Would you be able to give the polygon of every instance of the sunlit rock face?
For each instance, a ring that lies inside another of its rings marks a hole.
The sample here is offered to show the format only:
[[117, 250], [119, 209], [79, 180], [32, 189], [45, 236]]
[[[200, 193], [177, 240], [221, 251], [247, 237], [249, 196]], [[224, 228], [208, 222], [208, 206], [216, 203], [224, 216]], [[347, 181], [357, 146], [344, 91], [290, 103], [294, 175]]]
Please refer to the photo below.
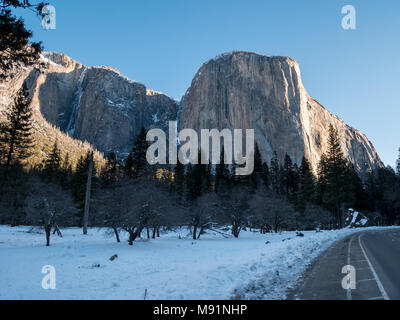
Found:
[[315, 172], [321, 156], [327, 149], [328, 128], [331, 123], [338, 131], [345, 157], [351, 161], [360, 173], [365, 173], [370, 169], [383, 165], [370, 141], [360, 132], [348, 126], [339, 118], [328, 111], [317, 101], [308, 95], [302, 83], [299, 66], [296, 60], [286, 57], [272, 57], [246, 52], [233, 52], [218, 56], [205, 63], [198, 71], [181, 102], [181, 110], [179, 117], [179, 129], [190, 128], [197, 130], [216, 128], [220, 130], [224, 128], [237, 129], [254, 129], [256, 142], [265, 161], [269, 162], [275, 150], [282, 161], [286, 153], [299, 165], [304, 155], [308, 158]]
[[164, 129], [168, 128], [168, 120], [176, 120], [177, 102], [161, 93], [148, 89], [142, 84], [124, 77], [115, 69], [108, 67], [87, 67], [63, 54], [53, 53], [45, 53], [42, 58], [46, 65], [40, 72], [34, 69], [21, 71], [18, 77], [21, 81], [15, 81], [8, 90], [8, 96], [16, 92], [25, 80], [32, 92], [33, 98], [32, 104], [38, 108], [42, 116], [49, 122], [74, 138], [83, 141], [87, 141], [104, 153], [115, 151], [123, 154], [128, 152], [132, 147], [136, 137], [142, 126], [146, 128], [157, 127]]
[[32, 68], [21, 69], [13, 79], [0, 84], [0, 118], [13, 96], [25, 81], [31, 91], [32, 104], [35, 108], [35, 128], [51, 142], [58, 137], [60, 131], [75, 139], [64, 138], [64, 148], [87, 141], [99, 150], [106, 153], [113, 151], [126, 155], [130, 150], [141, 127], [150, 128], [157, 127], [167, 132], [168, 121], [178, 121], [179, 129], [192, 128], [198, 131], [202, 129], [254, 129], [256, 141], [265, 161], [269, 162], [275, 150], [282, 161], [286, 153], [299, 165], [304, 155], [308, 158], [315, 172], [321, 156], [327, 149], [328, 128], [331, 123], [338, 131], [343, 152], [361, 174], [383, 165], [373, 146], [364, 134], [348, 126], [339, 118], [328, 111], [317, 101], [308, 95], [302, 83], [299, 66], [295, 60], [287, 57], [272, 57], [246, 52], [232, 52], [215, 57], [204, 64], [198, 71], [180, 104], [162, 93], [147, 89], [145, 85], [127, 78], [111, 67], [87, 67], [63, 54], [53, 53], [43, 53], [42, 60], [46, 66], [40, 70]]

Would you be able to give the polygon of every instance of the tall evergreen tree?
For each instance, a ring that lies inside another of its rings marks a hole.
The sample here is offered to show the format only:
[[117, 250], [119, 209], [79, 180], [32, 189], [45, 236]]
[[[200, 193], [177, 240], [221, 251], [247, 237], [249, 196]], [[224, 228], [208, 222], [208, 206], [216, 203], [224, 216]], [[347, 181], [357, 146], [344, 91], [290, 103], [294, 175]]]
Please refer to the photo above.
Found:
[[[189, 163], [185, 174], [185, 178], [187, 194], [186, 201], [192, 202], [194, 201], [206, 192], [211, 191], [211, 177], [209, 176], [210, 172], [209, 167], [205, 164], [193, 164], [193, 165]], [[201, 159], [201, 151], [199, 151], [198, 159]]]
[[220, 163], [215, 165], [215, 191], [218, 192], [222, 190], [229, 182], [230, 184], [231, 176], [229, 166], [229, 165], [225, 163], [224, 152], [224, 146], [222, 146], [220, 156]]
[[263, 163], [261, 154], [257, 142], [255, 146], [254, 159], [254, 172], [257, 174], [261, 174], [262, 172], [262, 167]]
[[353, 194], [349, 188], [353, 186], [349, 185], [349, 180], [347, 163], [343, 155], [340, 145], [338, 134], [335, 128], [331, 124], [329, 128], [328, 147], [326, 157], [323, 158], [323, 163], [320, 163], [320, 172], [324, 190], [323, 193], [322, 202], [332, 213], [336, 219], [338, 227], [341, 228], [343, 223], [342, 219], [344, 206], [349, 203], [353, 203], [351, 196]]
[[263, 164], [261, 154], [259, 150], [258, 144], [255, 145], [254, 160], [254, 167], [253, 172], [249, 175], [245, 177], [249, 186], [250, 186], [250, 190], [251, 192], [255, 192], [258, 187], [259, 183], [259, 182], [262, 178], [263, 170]]
[[286, 154], [284, 159], [284, 163], [282, 168], [281, 179], [281, 194], [285, 195], [288, 199], [291, 199], [294, 191], [295, 189], [295, 175], [294, 168], [292, 160], [288, 154]]
[[272, 190], [278, 194], [280, 193], [280, 180], [281, 182], [280, 175], [281, 171], [280, 168], [280, 164], [276, 151], [275, 151], [270, 163], [270, 170], [271, 184]]
[[307, 203], [311, 203], [315, 202], [315, 178], [311, 170], [310, 162], [303, 156], [301, 165], [299, 169], [299, 175], [298, 188], [296, 200], [296, 206], [298, 210], [302, 212], [305, 210]]
[[117, 183], [120, 167], [117, 155], [113, 152], [112, 151], [109, 155], [108, 153], [106, 164], [101, 173], [101, 178], [104, 185], [109, 186], [113, 185], [116, 181]]
[[367, 201], [367, 195], [364, 184], [359, 176], [356, 171], [353, 164], [349, 162], [347, 165], [347, 174], [346, 172], [347, 183], [345, 189], [346, 195], [345, 200], [348, 205], [359, 211], [365, 210], [368, 206]]
[[28, 9], [33, 11], [39, 15], [42, 15], [43, 2], [36, 4], [31, 4], [31, 1], [27, 0], [1, 0], [0, 5], [0, 80], [10, 77], [18, 67], [28, 67], [37, 64], [39, 60], [41, 51], [42, 50], [40, 42], [30, 42], [30, 38], [32, 37], [32, 32], [26, 29], [24, 21], [12, 14], [12, 9]]
[[0, 129], [0, 140], [2, 151], [5, 155], [5, 162], [6, 172], [14, 160], [22, 160], [29, 157], [32, 146], [32, 109], [30, 105], [31, 99], [25, 83], [18, 93], [14, 100], [14, 102], [6, 112], [6, 121], [1, 124]]
[[376, 191], [376, 196], [377, 208], [381, 215], [383, 224], [387, 224], [391, 225], [400, 219], [400, 188], [398, 178], [394, 170], [390, 166], [383, 168], [378, 168], [376, 171], [376, 177], [375, 181]]
[[44, 176], [48, 179], [54, 182], [61, 182], [61, 163], [62, 159], [61, 156], [61, 152], [56, 141], [54, 144], [52, 149], [48, 156], [44, 161]]
[[125, 161], [124, 170], [125, 173], [130, 176], [131, 175], [137, 176], [139, 175], [148, 168], [148, 165], [146, 157], [146, 153], [149, 145], [146, 139], [147, 134], [146, 129], [142, 127], [136, 139], [134, 146], [131, 151], [129, 155]]
[[124, 162], [123, 171], [126, 176], [132, 176], [134, 173], [134, 166], [133, 155], [131, 151], [127, 157]]
[[265, 162], [263, 162], [262, 167], [262, 172], [261, 177], [263, 181], [266, 188], [269, 188], [270, 186], [270, 176], [268, 164]]
[[365, 189], [367, 200], [367, 210], [371, 212], [373, 212], [377, 210], [377, 204], [376, 199], [377, 191], [375, 177], [374, 171], [370, 170], [367, 174], [367, 176], [365, 180]]
[[72, 166], [70, 162], [69, 155], [69, 153], [66, 153], [61, 165], [61, 180], [60, 182], [62, 187], [65, 188], [70, 187], [70, 185], [72, 174]]
[[322, 155], [318, 164], [318, 176], [316, 194], [316, 200], [317, 204], [322, 206], [323, 204], [323, 197], [325, 192], [326, 186], [326, 178], [325, 178], [327, 170], [327, 158], [325, 154], [322, 154]]
[[174, 172], [173, 187], [176, 195], [177, 195], [179, 203], [181, 200], [182, 202], [184, 191], [185, 173], [183, 164], [179, 161], [178, 161], [174, 168]]

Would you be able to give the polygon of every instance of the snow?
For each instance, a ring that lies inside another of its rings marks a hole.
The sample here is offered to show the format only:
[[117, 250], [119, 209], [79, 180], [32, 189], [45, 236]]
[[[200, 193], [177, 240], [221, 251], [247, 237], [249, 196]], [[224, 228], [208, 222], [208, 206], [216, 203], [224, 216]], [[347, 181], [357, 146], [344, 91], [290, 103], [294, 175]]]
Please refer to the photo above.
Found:
[[158, 116], [158, 112], [152, 115], [152, 119], [153, 123], [158, 123], [160, 120]]
[[117, 98], [114, 100], [112, 100], [108, 98], [106, 98], [106, 103], [107, 101], [108, 106], [112, 107], [118, 110], [123, 115], [126, 117], [129, 117], [129, 112], [135, 108], [136, 106], [136, 101], [134, 100], [130, 100], [121, 98]]
[[[63, 230], [63, 239], [52, 235], [50, 247], [46, 247], [44, 234], [29, 231], [30, 227], [16, 227], [0, 226], [0, 299], [142, 299], [147, 288], [147, 299], [283, 299], [287, 288], [292, 287], [306, 267], [321, 251], [327, 248], [335, 241], [360, 230], [356, 228], [331, 231], [303, 231], [305, 237], [296, 237], [295, 232], [262, 235], [255, 232], [243, 231], [238, 239], [231, 237], [226, 238], [215, 232], [210, 231], [195, 241], [189, 238], [187, 228], [163, 234], [157, 239], [135, 241], [132, 247], [126, 243], [127, 235], [121, 233], [121, 243], [117, 243], [114, 238], [106, 235], [104, 230], [90, 229], [88, 236], [83, 236], [81, 229], [71, 228]], [[56, 271], [56, 290], [44, 290], [41, 285], [44, 276], [41, 272], [44, 265], [53, 265]], [[119, 255], [113, 262], [108, 259], [115, 254]]]
[[[349, 224], [345, 227], [347, 228], [351, 228], [355, 226], [365, 226], [368, 222], [368, 218], [365, 217], [362, 213], [358, 212], [351, 208], [349, 210], [348, 208], [349, 214], [349, 215], [346, 219], [346, 224], [347, 222]], [[350, 223], [349, 223], [350, 217], [351, 219]]]
[[54, 66], [61, 66], [58, 64], [46, 57], [47, 54], [48, 57], [49, 53], [45, 53], [45, 55], [43, 54], [40, 55], [40, 56], [43, 61], [44, 62], [50, 64]]

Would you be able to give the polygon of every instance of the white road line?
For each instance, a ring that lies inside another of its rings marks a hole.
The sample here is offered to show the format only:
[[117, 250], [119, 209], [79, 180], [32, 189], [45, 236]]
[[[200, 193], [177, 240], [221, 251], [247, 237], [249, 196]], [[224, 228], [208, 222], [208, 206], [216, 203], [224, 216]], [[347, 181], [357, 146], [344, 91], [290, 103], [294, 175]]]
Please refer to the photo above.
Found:
[[[353, 236], [350, 238], [348, 250], [347, 265], [350, 265], [351, 246], [353, 238], [355, 237]], [[350, 286], [349, 286], [346, 293], [347, 299], [348, 300], [352, 300], [352, 295]]]
[[375, 270], [366, 253], [362, 245], [361, 240], [361, 233], [358, 238], [360, 247], [366, 259], [376, 281], [379, 289], [381, 293], [383, 298], [386, 300], [390, 300], [390, 299], [385, 290]]
[[381, 296], [379, 297], [368, 298], [367, 300], [374, 300], [383, 299], [385, 298]]
[[375, 281], [375, 278], [370, 278], [372, 279], [366, 279], [358, 280], [357, 282], [373, 281]]

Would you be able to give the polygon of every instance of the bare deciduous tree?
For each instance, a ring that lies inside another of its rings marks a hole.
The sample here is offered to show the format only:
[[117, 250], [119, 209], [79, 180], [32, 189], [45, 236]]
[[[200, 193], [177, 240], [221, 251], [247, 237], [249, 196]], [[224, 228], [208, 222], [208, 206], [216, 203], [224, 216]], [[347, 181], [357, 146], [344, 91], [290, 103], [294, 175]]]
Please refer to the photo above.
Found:
[[211, 192], [207, 192], [202, 195], [193, 201], [191, 208], [187, 208], [189, 214], [188, 215], [190, 219], [189, 226], [193, 228], [192, 235], [194, 240], [199, 239], [204, 230], [211, 227], [212, 221], [216, 214], [220, 211], [218, 205], [218, 199], [215, 193]]
[[139, 237], [145, 228], [153, 229], [154, 238], [158, 235], [160, 227], [177, 221], [176, 217], [179, 210], [176, 205], [176, 202], [170, 194], [162, 182], [149, 175], [145, 175], [135, 178], [121, 178], [117, 184], [112, 188], [102, 190], [101, 195], [101, 200], [99, 206], [99, 211], [103, 226], [110, 228], [114, 231], [118, 242], [119, 238], [119, 231], [124, 229], [129, 235], [129, 241], [130, 246]]
[[62, 236], [60, 228], [66, 226], [70, 226], [74, 225], [76, 218], [75, 218], [78, 211], [71, 196], [59, 186], [55, 184], [42, 182], [39, 177], [33, 176], [29, 182], [29, 193], [25, 203], [25, 209], [27, 216], [26, 220], [28, 224], [42, 228], [45, 232], [46, 238], [46, 246], [50, 245], [51, 232], [56, 233], [60, 236]]
[[219, 203], [219, 208], [221, 213], [220, 220], [223, 223], [230, 223], [232, 227], [232, 235], [236, 238], [238, 238], [241, 231], [248, 223], [248, 218], [250, 213], [249, 209], [250, 209], [249, 205], [252, 195], [250, 192], [249, 188], [245, 186], [238, 185], [231, 188], [227, 188], [227, 189], [218, 193]]
[[276, 232], [283, 228], [294, 228], [296, 220], [296, 213], [290, 204], [284, 199], [272, 192], [267, 190], [260, 189], [252, 198], [250, 206], [251, 211], [254, 212], [257, 221], [262, 232], [263, 233], [273, 230]]

